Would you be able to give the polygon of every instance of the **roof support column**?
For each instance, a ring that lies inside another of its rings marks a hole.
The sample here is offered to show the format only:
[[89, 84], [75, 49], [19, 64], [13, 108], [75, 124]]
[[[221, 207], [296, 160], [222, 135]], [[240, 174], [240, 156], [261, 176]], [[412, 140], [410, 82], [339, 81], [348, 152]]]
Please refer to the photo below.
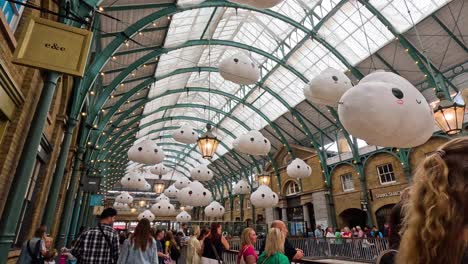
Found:
[[0, 256], [6, 256], [0, 259], [0, 264], [6, 263], [9, 250], [16, 236], [17, 225], [20, 221], [24, 198], [28, 189], [30, 180], [32, 176], [38, 149], [46, 122], [47, 117], [53, 98], [54, 92], [61, 74], [53, 72], [49, 72], [45, 80], [42, 92], [27, 136], [17, 168], [16, 173], [9, 191], [7, 200], [3, 214], [0, 223]]

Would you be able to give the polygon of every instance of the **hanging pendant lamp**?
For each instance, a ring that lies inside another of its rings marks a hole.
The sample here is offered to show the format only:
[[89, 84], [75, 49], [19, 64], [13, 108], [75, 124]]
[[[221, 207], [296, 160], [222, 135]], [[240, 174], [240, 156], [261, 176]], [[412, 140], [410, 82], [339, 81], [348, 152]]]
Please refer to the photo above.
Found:
[[212, 126], [208, 123], [206, 127], [207, 128], [207, 132], [202, 135], [197, 141], [198, 147], [203, 158], [206, 159], [211, 160], [213, 157], [220, 142], [217, 138], [212, 132]]

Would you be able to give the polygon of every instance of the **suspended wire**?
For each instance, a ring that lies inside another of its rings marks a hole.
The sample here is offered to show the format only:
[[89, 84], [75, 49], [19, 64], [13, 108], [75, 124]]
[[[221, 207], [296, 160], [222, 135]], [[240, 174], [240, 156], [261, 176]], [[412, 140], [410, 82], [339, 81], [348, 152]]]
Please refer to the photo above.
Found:
[[426, 62], [429, 69], [429, 73], [434, 80], [435, 78], [435, 76], [433, 71], [433, 67], [432, 67], [429, 59], [426, 53], [426, 51], [423, 45], [422, 40], [413, 18], [407, 2], [408, 1], [404, 0], [403, 1], [405, 5], [412, 24], [412, 26], [415, 32], [420, 45], [422, 50], [422, 54]]
[[[449, 6], [449, 11], [451, 15], [451, 16], [454, 20], [455, 24], [455, 26], [459, 31], [458, 25], [458, 21], [462, 12], [463, 8], [465, 2], [463, 1], [462, 0], [462, 5], [458, 14], [457, 18], [455, 19], [449, 4], [448, 8]], [[445, 50], [439, 66], [439, 68], [441, 68], [448, 52], [451, 42], [452, 44], [452, 39], [453, 38], [449, 37], [449, 42], [448, 40], [447, 46]], [[464, 38], [461, 39], [464, 41]]]
[[[358, 2], [356, 0], [356, 6], [360, 19], [362, 25], [362, 29], [365, 37], [367, 48], [371, 62], [371, 67], [369, 68], [374, 68], [372, 69], [376, 70], [375, 62], [374, 61], [373, 54], [370, 47], [369, 38], [366, 31], [366, 26], [365, 26], [361, 10], [360, 10], [363, 5], [359, 6]], [[369, 72], [370, 74], [370, 69]]]

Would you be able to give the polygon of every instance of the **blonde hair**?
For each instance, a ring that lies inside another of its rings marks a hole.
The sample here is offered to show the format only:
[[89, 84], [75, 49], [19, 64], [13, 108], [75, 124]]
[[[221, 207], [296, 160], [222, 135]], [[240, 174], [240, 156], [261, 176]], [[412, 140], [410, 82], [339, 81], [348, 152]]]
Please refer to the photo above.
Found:
[[283, 234], [279, 228], [271, 228], [269, 232], [266, 240], [265, 249], [265, 253], [266, 257], [269, 257], [273, 255], [278, 252], [284, 253], [284, 248], [285, 238]]
[[190, 231], [191, 235], [196, 237], [197, 237], [197, 239], [200, 234], [200, 227], [197, 225], [195, 225], [191, 227]]
[[402, 229], [402, 238], [396, 263], [403, 264], [427, 264], [460, 263], [464, 253], [466, 242], [460, 239], [460, 234], [468, 225], [468, 203], [466, 197], [468, 197], [468, 137], [461, 137], [453, 140], [440, 147], [438, 151], [426, 158], [418, 168], [414, 177], [414, 182], [408, 202], [404, 206], [404, 219]]
[[247, 245], [251, 244], [250, 237], [250, 233], [255, 230], [252, 230], [254, 229], [247, 227], [249, 228], [245, 228], [242, 233], [240, 238], [241, 246]]

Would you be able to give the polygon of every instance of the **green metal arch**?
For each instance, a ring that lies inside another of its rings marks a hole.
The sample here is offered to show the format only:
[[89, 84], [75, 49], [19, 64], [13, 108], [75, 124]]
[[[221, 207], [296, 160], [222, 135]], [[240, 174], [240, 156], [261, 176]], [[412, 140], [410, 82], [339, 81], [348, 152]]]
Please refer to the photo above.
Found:
[[[216, 111], [230, 117], [231, 118], [235, 121], [237, 122], [245, 128], [245, 129], [250, 130], [250, 127], [246, 125], [238, 119], [234, 117], [230, 114], [223, 111], [219, 109], [207, 106], [194, 104], [180, 104], [181, 107], [185, 107], [204, 108], [211, 110]], [[179, 105], [176, 105], [172, 106], [168, 106], [162, 107], [148, 114], [149, 115], [153, 114], [157, 112], [164, 111], [170, 109], [177, 108], [178, 106]], [[274, 161], [273, 159], [272, 162], [276, 167], [277, 167]], [[120, 144], [118, 144], [114, 146], [120, 146]], [[146, 117], [144, 116], [140, 117], [142, 118]], [[229, 149], [226, 147], [225, 145], [226, 149]]]
[[[160, 146], [170, 146], [187, 147], [187, 145], [185, 144], [174, 142], [159, 142], [161, 143], [156, 143]], [[237, 169], [244, 171], [245, 175], [247, 172], [244, 167], [244, 166], [240, 165], [241, 163], [236, 154], [231, 156], [240, 164], [236, 164], [231, 162], [229, 163], [234, 166]], [[180, 127], [178, 126], [174, 126], [172, 127], [165, 127], [158, 129], [150, 131], [149, 135], [150, 134], [157, 132], [159, 132], [176, 129]], [[121, 146], [121, 147], [126, 148], [132, 144], [134, 143], [130, 142], [128, 143]], [[226, 162], [228, 162], [229, 161], [222, 156], [219, 156], [219, 158]], [[169, 138], [173, 138], [169, 135], [165, 135], [165, 137]], [[197, 130], [198, 134], [202, 132], [202, 130]], [[227, 145], [223, 144], [226, 149], [227, 149]], [[251, 164], [246, 159], [245, 161], [250, 164]], [[152, 140], [156, 139], [157, 138], [152, 138]]]
[[[290, 152], [291, 148], [284, 136], [278, 128], [273, 123], [270, 119], [259, 110], [255, 107], [246, 103], [242, 102], [240, 99], [235, 96], [225, 92], [217, 90], [212, 90], [207, 88], [199, 87], [186, 87], [188, 88], [170, 90], [151, 100], [154, 100], [172, 94], [183, 93], [191, 91], [200, 92], [204, 92], [216, 94], [227, 97], [233, 100], [236, 100], [243, 103], [245, 105], [258, 114], [270, 125], [281, 138], [283, 143]], [[141, 120], [142, 116], [134, 119], [127, 124], [133, 124], [137, 121]], [[236, 137], [230, 131], [226, 130], [226, 133], [235, 139]], [[149, 123], [139, 127], [140, 129], [148, 126]], [[217, 124], [212, 123], [213, 126]], [[122, 129], [124, 132], [126, 129]], [[130, 126], [126, 126], [127, 128]]]
[[[175, 117], [159, 119], [160, 120], [154, 120], [150, 123], [144, 125], [139, 128], [143, 128], [160, 122], [164, 122], [168, 121], [172, 119], [181, 120], [193, 120], [201, 122], [206, 122], [211, 124], [214, 125], [212, 121], [194, 117], [182, 116], [175, 116]], [[130, 127], [134, 124], [131, 124], [139, 121], [135, 119], [130, 122], [119, 132], [117, 136], [121, 140], [115, 144], [113, 145], [116, 146], [121, 146], [122, 144], [131, 134], [129, 134], [125, 137], [124, 138], [120, 138], [120, 135]], [[273, 159], [272, 158], [271, 153], [269, 156], [272, 163], [273, 164], [278, 178], [279, 176], [278, 169]], [[220, 129], [227, 134], [231, 134], [232, 133], [223, 128], [218, 128]], [[251, 159], [256, 163], [257, 163], [256, 159]], [[258, 164], [256, 164], [258, 171], [259, 169]]]
[[[183, 9], [178, 9], [175, 5], [151, 14], [146, 17], [141, 19], [128, 27], [123, 33], [118, 35], [104, 50], [100, 52], [98, 56], [86, 72], [85, 77], [84, 86], [87, 92], [91, 87], [96, 78], [98, 73], [102, 69], [109, 59], [125, 41], [127, 36], [132, 36], [145, 27], [154, 21], [166, 16], [189, 10], [210, 7], [230, 7], [250, 10], [262, 13], [279, 19], [286, 23], [288, 23], [310, 35], [326, 48], [332, 52], [340, 61], [354, 73], [359, 71], [354, 67], [335, 49], [323, 39], [313, 30], [309, 30], [299, 23], [287, 17], [269, 10], [259, 10], [246, 6], [242, 6], [232, 3], [224, 1], [217, 1], [214, 0], [210, 1], [205, 1], [204, 3]], [[80, 98], [81, 102], [85, 98]]]

